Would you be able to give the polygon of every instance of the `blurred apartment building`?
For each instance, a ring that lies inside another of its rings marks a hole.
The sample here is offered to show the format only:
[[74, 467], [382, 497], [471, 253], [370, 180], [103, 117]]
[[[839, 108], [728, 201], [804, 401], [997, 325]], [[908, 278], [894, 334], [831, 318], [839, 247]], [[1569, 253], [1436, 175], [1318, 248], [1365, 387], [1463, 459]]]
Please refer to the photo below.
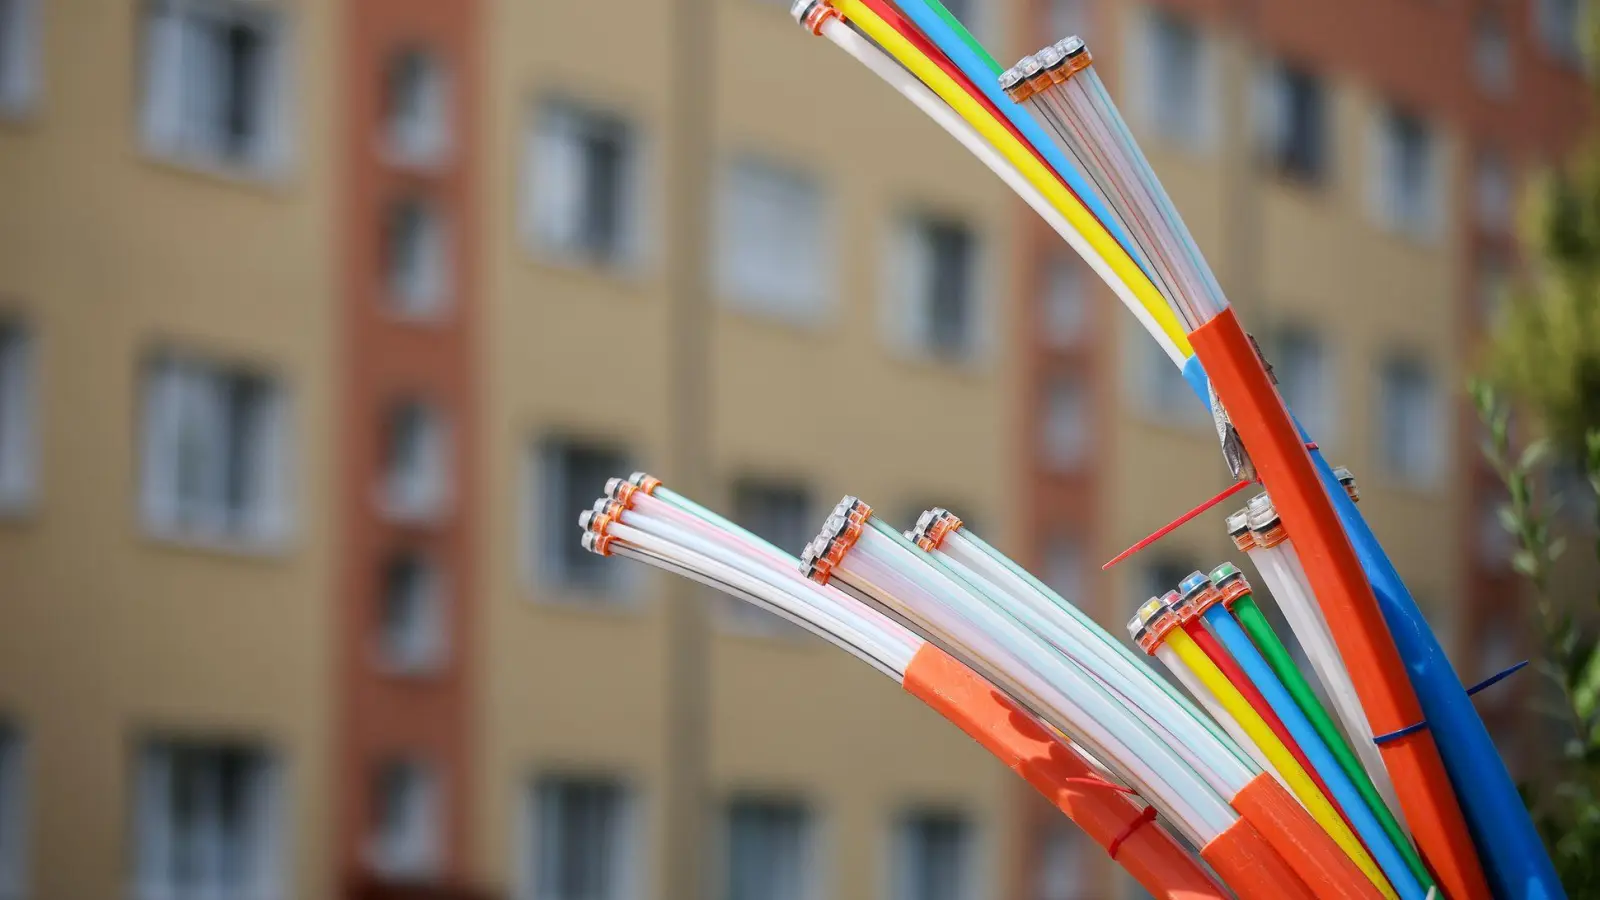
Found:
[[[568, 4], [475, 0], [0, 0], [0, 898], [182, 900], [492, 896], [509, 900], [1119, 898], [1138, 892], [977, 747], [867, 668], [774, 619], [580, 551], [574, 519], [610, 476], [645, 467], [786, 546], [798, 549], [841, 493], [857, 493], [896, 523], [945, 504], [1113, 626], [1156, 587], [1226, 556], [1218, 516], [1207, 517], [1104, 577], [1097, 564], [1225, 483], [1213, 436], [1166, 362], [1064, 248], [955, 145], [831, 47], [800, 32], [777, 0], [632, 0]], [[1071, 31], [1085, 34], [1230, 294], [1275, 359], [1284, 391], [1335, 460], [1358, 471], [1370, 516], [1472, 678], [1516, 652], [1493, 591], [1506, 585], [1468, 411], [1456, 398], [1496, 288], [1512, 270], [1512, 208], [1522, 177], [1580, 132], [1586, 97], [1577, 64], [1578, 0], [1287, 2], [965, 0], [948, 4], [1009, 58]]]

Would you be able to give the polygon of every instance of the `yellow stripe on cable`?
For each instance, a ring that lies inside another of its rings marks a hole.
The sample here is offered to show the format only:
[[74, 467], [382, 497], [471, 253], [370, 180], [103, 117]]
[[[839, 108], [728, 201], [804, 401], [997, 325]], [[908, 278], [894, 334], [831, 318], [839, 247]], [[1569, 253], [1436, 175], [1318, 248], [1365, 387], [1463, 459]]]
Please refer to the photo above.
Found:
[[1145, 273], [1087, 209], [1027, 147], [1001, 125], [980, 103], [872, 10], [858, 0], [832, 0], [838, 10], [931, 89], [962, 117], [1021, 174], [1032, 187], [1040, 192], [1107, 264], [1118, 280], [1125, 284], [1183, 357], [1193, 353], [1184, 327]]
[[830, 19], [822, 24], [822, 35], [856, 59], [898, 91], [945, 130], [994, 173], [1058, 233], [1085, 261], [1088, 266], [1108, 285], [1177, 366], [1182, 367], [1186, 358], [1128, 287], [1059, 211], [965, 121], [946, 103], [870, 41], [839, 20]]
[[1166, 642], [1199, 679], [1267, 757], [1314, 819], [1387, 899], [1397, 900], [1397, 895], [1374, 861], [1333, 805], [1317, 787], [1289, 750], [1243, 696], [1188, 634], [1175, 627], [1166, 637]]

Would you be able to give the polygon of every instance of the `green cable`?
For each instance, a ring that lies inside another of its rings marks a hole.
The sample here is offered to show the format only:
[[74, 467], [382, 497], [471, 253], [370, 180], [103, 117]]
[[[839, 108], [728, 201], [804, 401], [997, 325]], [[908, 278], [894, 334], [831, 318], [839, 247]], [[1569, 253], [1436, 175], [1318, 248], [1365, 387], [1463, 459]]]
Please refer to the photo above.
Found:
[[1230, 610], [1260, 651], [1333, 754], [1390, 838], [1398, 848], [1425, 891], [1434, 887], [1432, 876], [1423, 864], [1412, 843], [1404, 833], [1317, 696], [1305, 679], [1250, 593], [1242, 594], [1231, 606]]
[[949, 25], [959, 39], [981, 59], [997, 77], [1002, 71], [1002, 67], [983, 46], [954, 15], [949, 12], [939, 0], [924, 0], [924, 4]]

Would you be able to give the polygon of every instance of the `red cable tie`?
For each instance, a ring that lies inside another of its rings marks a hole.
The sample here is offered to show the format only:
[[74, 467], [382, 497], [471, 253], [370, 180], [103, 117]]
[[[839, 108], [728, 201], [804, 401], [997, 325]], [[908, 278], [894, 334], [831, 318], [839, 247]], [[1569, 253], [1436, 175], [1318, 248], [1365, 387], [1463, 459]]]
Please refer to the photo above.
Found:
[[1253, 479], [1237, 482], [1127, 549], [1102, 566], [1102, 571], [1107, 570], [1154, 543], [1201, 514], [1239, 492], [1256, 483]]
[[1158, 814], [1154, 806], [1147, 806], [1139, 816], [1130, 822], [1119, 835], [1109, 842], [1106, 849], [1110, 857], [1115, 860], [1123, 843], [1129, 838], [1141, 827], [1154, 821]]

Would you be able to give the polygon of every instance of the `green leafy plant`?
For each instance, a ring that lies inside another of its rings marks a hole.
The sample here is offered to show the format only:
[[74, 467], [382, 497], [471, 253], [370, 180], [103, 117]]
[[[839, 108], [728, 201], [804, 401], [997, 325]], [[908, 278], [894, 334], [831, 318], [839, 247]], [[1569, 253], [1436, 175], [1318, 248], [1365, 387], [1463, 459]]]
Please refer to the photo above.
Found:
[[[1566, 539], [1553, 533], [1554, 518], [1564, 498], [1541, 495], [1538, 480], [1547, 470], [1554, 444], [1547, 438], [1535, 439], [1518, 452], [1513, 447], [1509, 409], [1489, 384], [1475, 381], [1471, 393], [1488, 433], [1483, 452], [1507, 488], [1508, 501], [1497, 510], [1501, 524], [1516, 540], [1511, 564], [1531, 585], [1540, 640], [1537, 667], [1550, 686], [1548, 701], [1541, 699], [1537, 707], [1551, 718], [1559, 737], [1553, 761], [1538, 784], [1524, 786], [1524, 794], [1563, 881], [1572, 896], [1600, 897], [1600, 649], [1582, 614], [1591, 611], [1556, 602], [1549, 584], [1553, 567], [1566, 550]], [[1583, 458], [1588, 491], [1600, 500], [1600, 428], [1585, 434]], [[1596, 538], [1593, 550], [1600, 561], [1600, 538]]]

